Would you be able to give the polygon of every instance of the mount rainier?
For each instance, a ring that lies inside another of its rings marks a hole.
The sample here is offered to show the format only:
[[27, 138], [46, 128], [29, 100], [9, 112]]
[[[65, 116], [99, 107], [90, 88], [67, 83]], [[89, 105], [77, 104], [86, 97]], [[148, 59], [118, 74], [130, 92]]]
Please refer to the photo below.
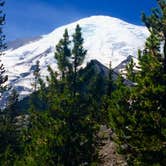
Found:
[[93, 59], [97, 60], [104, 65], [108, 67], [111, 60], [113, 69], [117, 66], [123, 61], [130, 55], [137, 57], [137, 50], [143, 48], [145, 41], [149, 34], [147, 29], [143, 26], [139, 26], [131, 24], [116, 18], [105, 16], [90, 16], [92, 17], [85, 18], [73, 23], [60, 27], [56, 29], [52, 32], [46, 35], [43, 35], [39, 37], [30, 39], [13, 41], [8, 44], [8, 48], [5, 52], [5, 55], [1, 58], [7, 72], [9, 78], [8, 83], [15, 87], [19, 91], [22, 96], [29, 94], [32, 90], [31, 86], [33, 79], [33, 74], [34, 66], [37, 60], [41, 61], [40, 62], [41, 74], [46, 76], [47, 72], [47, 66], [50, 65], [57, 71], [57, 66], [56, 61], [54, 57], [55, 46], [62, 37], [65, 29], [67, 28], [71, 37], [74, 32], [76, 26], [78, 23], [81, 27], [84, 40], [84, 48], [88, 50], [84, 63], [85, 67], [86, 63]]

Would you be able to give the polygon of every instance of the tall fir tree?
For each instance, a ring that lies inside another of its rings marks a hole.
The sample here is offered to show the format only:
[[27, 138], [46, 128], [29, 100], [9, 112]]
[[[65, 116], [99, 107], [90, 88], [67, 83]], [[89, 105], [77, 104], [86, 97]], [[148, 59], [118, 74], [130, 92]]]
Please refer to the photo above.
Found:
[[115, 87], [113, 75], [114, 74], [113, 71], [111, 62], [110, 60], [109, 69], [108, 79], [107, 82], [108, 82], [107, 89], [107, 95], [110, 96], [111, 96], [111, 95], [113, 92]]
[[[139, 51], [139, 60], [140, 70], [136, 75], [136, 79], [137, 85], [133, 88], [124, 86], [123, 83], [119, 85], [117, 90], [113, 94], [112, 99], [110, 102], [109, 115], [110, 113], [110, 125], [116, 134], [115, 139], [116, 143], [119, 145], [119, 149], [121, 153], [125, 154], [129, 165], [154, 165], [165, 165], [166, 159], [166, 155], [165, 151], [166, 147], [165, 143], [166, 137], [166, 124], [165, 126], [166, 118], [166, 106], [165, 102], [166, 94], [166, 87], [165, 66], [164, 57], [165, 59], [164, 47], [161, 47], [163, 40], [160, 35], [161, 35], [161, 30], [156, 27], [158, 24], [154, 26], [154, 19], [156, 24], [161, 21], [161, 17], [156, 17], [153, 12], [152, 17], [145, 17], [144, 15], [144, 20], [150, 31], [150, 35], [147, 40], [143, 51]], [[162, 19], [161, 25], [163, 26], [165, 19]], [[163, 4], [165, 2], [159, 1]], [[154, 27], [150, 27], [152, 24]], [[164, 8], [160, 8], [163, 10]], [[162, 13], [163, 11], [159, 11]]]
[[35, 69], [34, 69], [33, 73], [34, 79], [34, 83], [32, 83], [32, 85], [34, 88], [35, 93], [38, 89], [38, 88], [40, 81], [40, 61], [36, 61]]
[[[6, 49], [6, 45], [4, 41], [5, 41], [5, 35], [3, 33], [3, 29], [2, 25], [3, 26], [5, 22], [5, 15], [3, 14], [2, 7], [3, 7], [5, 2], [2, 0], [0, 0], [0, 59], [4, 54], [4, 50]], [[0, 99], [1, 101], [2, 94], [6, 86], [4, 84], [7, 80], [8, 78], [6, 74], [5, 76], [5, 69], [3, 64], [1, 64], [1, 58], [0, 60]]]
[[[17, 157], [17, 153], [18, 155], [20, 151], [19, 141], [19, 137], [17, 128], [15, 124], [14, 125], [15, 115], [16, 117], [15, 111], [13, 111], [15, 104], [17, 101], [17, 95], [15, 95], [15, 93], [11, 93], [14, 94], [9, 97], [8, 107], [9, 105], [10, 109], [10, 110], [7, 109], [3, 110], [2, 111], [0, 107], [0, 165], [8, 166], [6, 165], [13, 165], [13, 164]], [[5, 2], [2, 0], [0, 0], [0, 58], [4, 55], [4, 51], [6, 48], [5, 40], [5, 36], [3, 33], [3, 26], [5, 22], [5, 16], [3, 13], [2, 7], [4, 6]], [[4, 92], [5, 92], [7, 87], [5, 84], [8, 78], [6, 74], [5, 76], [5, 69], [3, 64], [1, 64], [0, 65], [0, 103], [2, 98]], [[0, 62], [1, 63], [1, 59]]]
[[55, 57], [57, 61], [59, 71], [61, 72], [61, 78], [62, 80], [65, 79], [67, 71], [68, 73], [71, 67], [70, 64], [69, 59], [71, 56], [71, 52], [69, 46], [70, 42], [69, 38], [68, 31], [66, 28], [65, 31], [63, 35], [63, 37], [56, 46]]
[[73, 93], [74, 97], [76, 95], [77, 87], [77, 80], [78, 82], [77, 78], [78, 79], [77, 77], [78, 67], [83, 63], [85, 56], [87, 52], [88, 51], [83, 48], [83, 44], [84, 40], [82, 36], [81, 27], [78, 25], [77, 24], [75, 31], [75, 33], [73, 35], [73, 46], [74, 44], [72, 51], [73, 67]]
[[147, 17], [144, 13], [142, 16], [143, 21], [151, 33], [152, 30], [155, 34], [158, 34], [160, 39], [163, 43], [163, 48], [162, 52], [163, 50], [162, 62], [164, 66], [164, 71], [166, 75], [166, 1], [164, 0], [157, 0], [157, 1], [159, 8], [153, 9], [152, 14], [150, 17]]
[[135, 74], [136, 76], [134, 69], [134, 68], [136, 64], [135, 65], [134, 61], [132, 57], [129, 63], [126, 67], [127, 74], [126, 75], [127, 79], [128, 79], [134, 82], [135, 80]]
[[18, 92], [14, 89], [12, 89], [11, 94], [10, 92], [9, 96], [7, 100], [7, 104], [5, 110], [7, 112], [7, 116], [10, 117], [11, 121], [12, 122], [14, 122], [12, 121], [16, 119], [15, 118], [18, 114], [18, 109], [17, 105], [18, 107], [19, 96]]

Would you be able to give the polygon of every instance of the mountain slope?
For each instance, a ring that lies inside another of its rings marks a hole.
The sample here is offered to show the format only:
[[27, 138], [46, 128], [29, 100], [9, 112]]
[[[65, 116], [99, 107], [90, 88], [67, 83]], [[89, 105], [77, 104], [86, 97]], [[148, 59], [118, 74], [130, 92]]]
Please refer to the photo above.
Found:
[[111, 60], [112, 67], [116, 66], [126, 59], [130, 55], [137, 56], [137, 50], [143, 48], [144, 42], [148, 35], [148, 31], [145, 27], [133, 25], [125, 22], [116, 18], [105, 16], [92, 16], [67, 25], [56, 29], [52, 32], [50, 34], [44, 35], [31, 41], [27, 40], [20, 41], [14, 42], [11, 44], [8, 50], [6, 50], [6, 56], [2, 57], [2, 61], [7, 69], [7, 73], [9, 76], [9, 83], [13, 84], [21, 93], [21, 95], [28, 95], [31, 91], [31, 85], [33, 81], [33, 75], [32, 75], [35, 63], [38, 59], [40, 62], [42, 75], [47, 75], [47, 66], [50, 65], [56, 70], [57, 68], [56, 61], [54, 58], [54, 54], [55, 46], [60, 39], [61, 39], [64, 32], [65, 28], [67, 28], [71, 37], [78, 23], [82, 28], [83, 36], [85, 40], [84, 46], [88, 51], [87, 55], [85, 59], [84, 65], [91, 60], [94, 59], [98, 60], [99, 62], [108, 67]]

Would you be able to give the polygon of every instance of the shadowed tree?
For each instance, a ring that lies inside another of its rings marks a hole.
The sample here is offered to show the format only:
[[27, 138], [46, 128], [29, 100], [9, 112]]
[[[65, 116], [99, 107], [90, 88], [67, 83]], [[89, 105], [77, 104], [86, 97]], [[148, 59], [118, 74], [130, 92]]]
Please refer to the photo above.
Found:
[[77, 79], [78, 68], [83, 62], [86, 54], [87, 52], [88, 51], [84, 49], [83, 46], [84, 39], [82, 37], [81, 27], [78, 25], [77, 24], [75, 31], [75, 33], [73, 35], [73, 46], [74, 44], [72, 51], [73, 67], [73, 93], [74, 97], [76, 95], [77, 85], [78, 77]]
[[[4, 41], [5, 41], [5, 35], [3, 33], [3, 29], [2, 25], [3, 26], [5, 22], [5, 15], [3, 13], [2, 8], [4, 5], [4, 1], [2, 0], [0, 0], [0, 59], [4, 54], [4, 50], [6, 49], [6, 45]], [[1, 64], [1, 58], [0, 61], [0, 99], [1, 101], [2, 94], [6, 87], [4, 84], [7, 80], [8, 78], [5, 74], [5, 69], [3, 64]]]
[[166, 147], [165, 140], [166, 142], [166, 105], [165, 101], [166, 97], [165, 53], [165, 48], [160, 46], [163, 44], [165, 29], [165, 1], [159, 1], [160, 9], [160, 16], [156, 9], [150, 17], [143, 16], [143, 19], [150, 32], [150, 35], [147, 39], [144, 50], [139, 52], [139, 62], [140, 70], [136, 74], [136, 83], [137, 83], [135, 87], [127, 87], [122, 84], [123, 83], [119, 84], [118, 89], [113, 93], [112, 98], [110, 102], [109, 112], [110, 118], [110, 125], [113, 130], [116, 134], [115, 140], [119, 147], [119, 151], [125, 155], [129, 165], [147, 166], [148, 165], [156, 166], [165, 165], [166, 161], [166, 155], [165, 151]]

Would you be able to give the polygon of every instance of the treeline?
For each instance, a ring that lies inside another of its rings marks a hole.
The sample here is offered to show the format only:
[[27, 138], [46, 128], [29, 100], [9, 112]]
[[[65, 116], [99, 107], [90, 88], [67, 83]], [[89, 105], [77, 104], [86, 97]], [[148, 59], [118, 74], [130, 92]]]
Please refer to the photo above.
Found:
[[[113, 131], [111, 138], [117, 146], [117, 152], [125, 156], [126, 161], [128, 165], [141, 166], [164, 166], [166, 162], [166, 64], [166, 4], [165, 0], [157, 0], [160, 8], [154, 10], [151, 16], [148, 17], [143, 14], [143, 21], [149, 30], [150, 34], [145, 44], [144, 50], [139, 50], [138, 53], [139, 64], [136, 71], [133, 59], [126, 67], [127, 72], [126, 77], [133, 82], [133, 87], [124, 84], [125, 78], [120, 75], [116, 80], [113, 78], [114, 73], [111, 66], [106, 77], [94, 67], [93, 63], [89, 63], [85, 69], [80, 68], [83, 62], [87, 52], [83, 47], [83, 39], [81, 31], [81, 27], [77, 25], [74, 33], [70, 39], [67, 29], [66, 29], [62, 38], [57, 45], [55, 49], [55, 56], [58, 67], [58, 72], [48, 66], [49, 74], [43, 82], [40, 73], [40, 61], [37, 62], [34, 72], [34, 82], [33, 84], [34, 92], [30, 97], [30, 104], [29, 108], [25, 114], [20, 114], [18, 108], [18, 94], [14, 89], [9, 97], [6, 108], [0, 111], [0, 165], [9, 166], [16, 165], [32, 165], [65, 166], [102, 165], [99, 156], [99, 150], [102, 140], [98, 133], [101, 132], [101, 125], [105, 125]], [[0, 94], [2, 95], [6, 90], [5, 83], [7, 79], [3, 65], [0, 69]], [[1, 11], [2, 16], [0, 19], [1, 31], [0, 29], [1, 41], [0, 48], [2, 54], [5, 47], [4, 40], [4, 36], [1, 29], [5, 19]], [[0, 7], [4, 3], [0, 0]]]

